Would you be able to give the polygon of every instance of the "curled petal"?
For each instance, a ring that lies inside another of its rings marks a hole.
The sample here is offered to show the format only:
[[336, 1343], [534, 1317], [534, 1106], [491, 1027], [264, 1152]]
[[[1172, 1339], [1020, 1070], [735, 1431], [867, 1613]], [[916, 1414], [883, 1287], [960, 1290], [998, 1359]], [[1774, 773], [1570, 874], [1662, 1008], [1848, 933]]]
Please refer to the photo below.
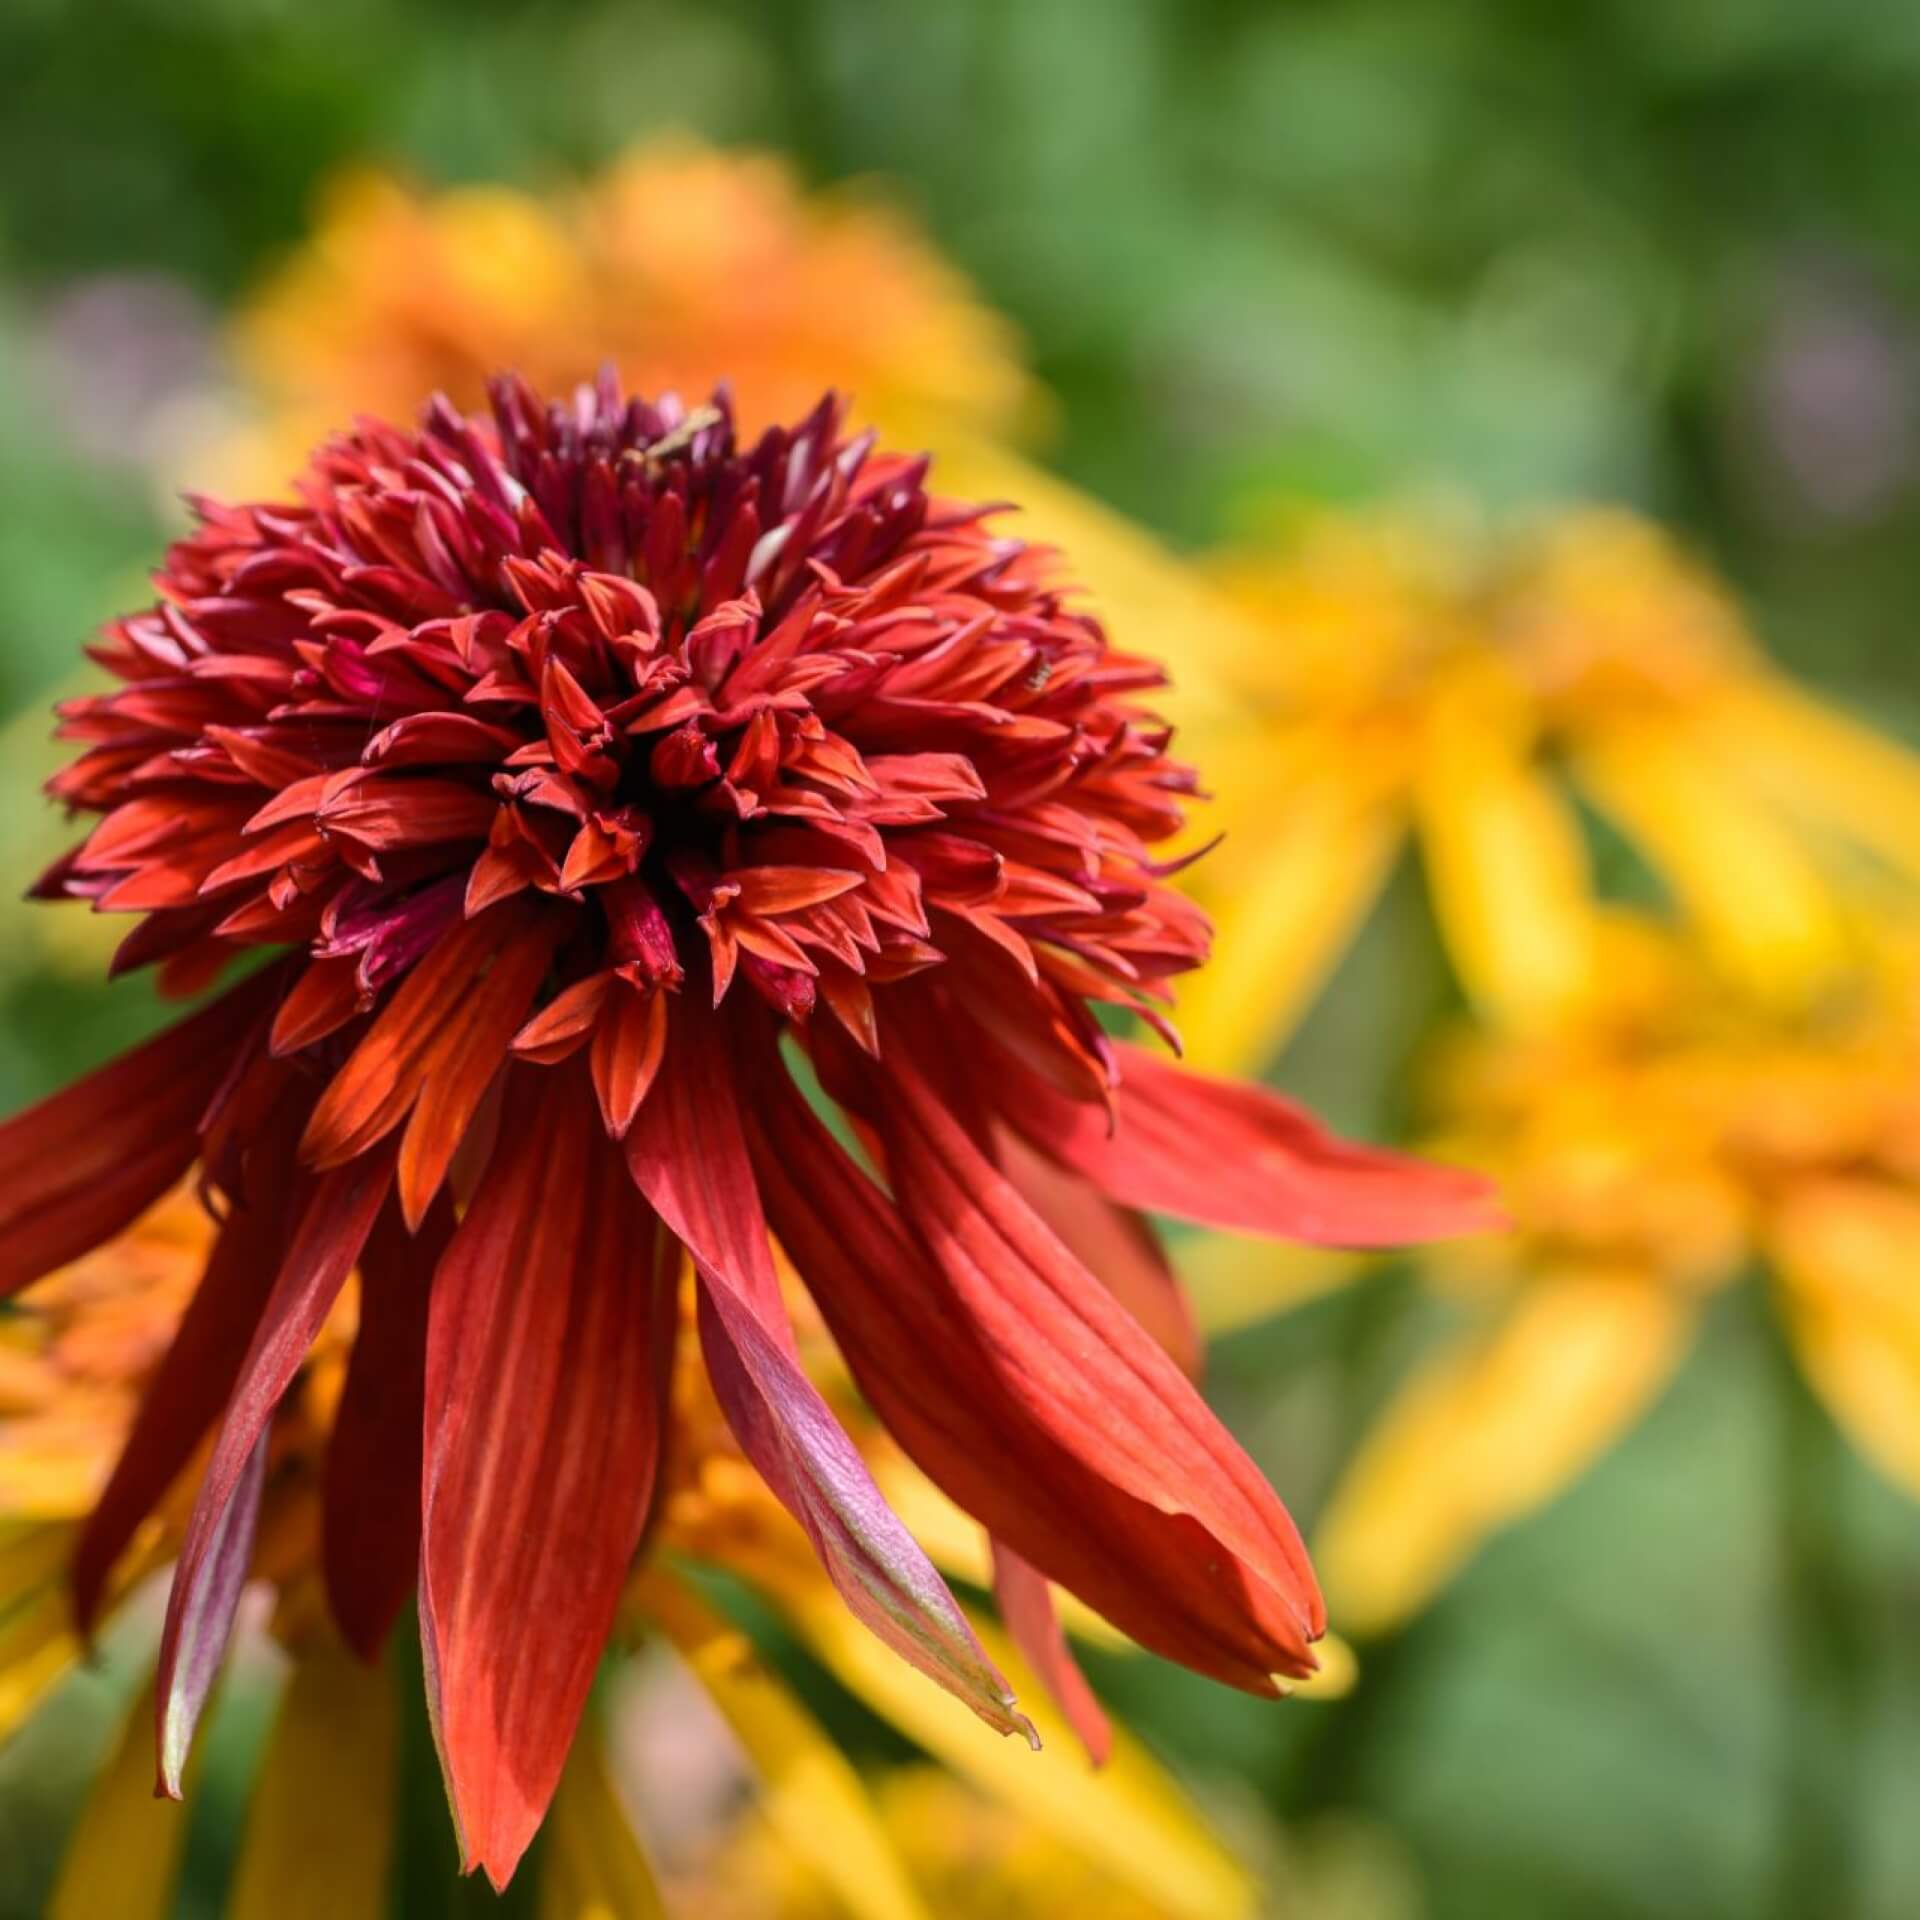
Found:
[[781, 1296], [719, 1025], [698, 994], [689, 994], [675, 1010], [665, 1064], [625, 1143], [633, 1177], [666, 1224], [693, 1255], [701, 1277], [700, 1332], [713, 1388], [742, 1448], [803, 1528], [848, 1607], [883, 1640], [1002, 1732], [1031, 1731], [939, 1575], [882, 1497], [857, 1450], [799, 1364]]
[[[798, 1093], [766, 1076], [747, 1115], [750, 1145], [771, 1224], [805, 1280], [865, 1395], [923, 1471], [1021, 1557], [1095, 1608], [1140, 1643], [1247, 1690], [1273, 1695], [1275, 1673], [1306, 1675], [1325, 1616], [1298, 1536], [1280, 1504], [1173, 1363], [1049, 1233], [966, 1136], [916, 1085], [880, 1108], [889, 1169], [903, 1198], [900, 1209], [856, 1167]], [[884, 1085], [910, 1073], [893, 1047]]]

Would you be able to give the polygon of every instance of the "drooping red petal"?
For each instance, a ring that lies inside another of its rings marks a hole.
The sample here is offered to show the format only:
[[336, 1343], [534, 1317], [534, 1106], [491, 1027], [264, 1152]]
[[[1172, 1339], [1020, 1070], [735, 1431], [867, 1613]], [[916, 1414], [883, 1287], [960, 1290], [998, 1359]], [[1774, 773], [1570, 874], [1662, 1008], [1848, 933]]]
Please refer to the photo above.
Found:
[[327, 1447], [322, 1508], [322, 1557], [331, 1611], [348, 1645], [369, 1661], [377, 1656], [415, 1583], [420, 1533], [421, 1451], [430, 1280], [455, 1230], [452, 1203], [444, 1193], [431, 1206], [418, 1235], [410, 1234], [393, 1197], [378, 1216], [360, 1259], [359, 1323], [345, 1383]]
[[112, 1474], [83, 1527], [71, 1562], [70, 1581], [76, 1623], [83, 1634], [91, 1634], [112, 1566], [190, 1458], [228, 1399], [286, 1247], [295, 1195], [294, 1152], [303, 1116], [295, 1104], [282, 1103], [245, 1159], [244, 1190], [235, 1195], [198, 1284], [145, 1395]]
[[1086, 1180], [1033, 1149], [1009, 1127], [996, 1132], [995, 1155], [1010, 1181], [1080, 1262], [1108, 1287], [1133, 1316], [1191, 1378], [1199, 1379], [1205, 1354], [1192, 1311], [1151, 1224], [1139, 1213], [1110, 1199]]
[[503, 1888], [540, 1822], [560, 1775], [649, 1506], [661, 1439], [655, 1360], [672, 1333], [673, 1293], [653, 1276], [654, 1223], [597, 1123], [584, 1075], [572, 1069], [511, 1069], [502, 1133], [474, 1204], [458, 1228], [433, 1281], [427, 1348], [420, 1617], [431, 1713], [467, 1871], [477, 1866]]
[[1498, 1230], [1505, 1224], [1490, 1183], [1481, 1175], [1338, 1139], [1302, 1108], [1264, 1087], [1218, 1079], [1178, 1067], [1138, 1047], [1122, 1044], [1114, 1126], [1097, 1107], [1067, 1100], [1010, 1061], [996, 1059], [992, 1070], [1020, 1076], [1018, 1096], [1004, 1100], [1004, 1111], [1038, 1149], [1080, 1172], [1103, 1190], [1131, 1206], [1228, 1230], [1319, 1245], [1385, 1247]]
[[1049, 1582], [1002, 1540], [991, 1541], [994, 1592], [1005, 1624], [1024, 1657], [1039, 1676], [1080, 1739], [1095, 1767], [1103, 1766], [1111, 1755], [1113, 1729], [1067, 1643]]
[[0, 1126], [0, 1298], [111, 1239], [181, 1178], [199, 1150], [198, 1126], [210, 1102], [232, 1070], [235, 1047], [259, 1020], [282, 983], [277, 969], [254, 975], [196, 1013]]
[[181, 1778], [193, 1731], [225, 1643], [251, 1537], [251, 1520], [241, 1525], [242, 1494], [251, 1478], [256, 1493], [268, 1423], [353, 1267], [392, 1182], [393, 1155], [386, 1150], [366, 1155], [315, 1180], [248, 1349], [190, 1519], [170, 1591], [157, 1671], [159, 1789], [169, 1797], [180, 1798]]
[[876, 1487], [859, 1453], [799, 1364], [771, 1258], [766, 1226], [734, 1096], [729, 1051], [704, 995], [693, 991], [674, 1008], [665, 1062], [625, 1142], [632, 1177], [665, 1223], [693, 1255], [702, 1280], [700, 1328], [710, 1379], [741, 1447], [805, 1531], [848, 1608], [896, 1652], [951, 1691], [998, 1731], [1032, 1733], [943, 1581]]
[[770, 1223], [807, 1283], [863, 1392], [910, 1455], [955, 1501], [1049, 1578], [1068, 1588], [1143, 1645], [1251, 1692], [1276, 1693], [1271, 1674], [1313, 1671], [1309, 1642], [1323, 1630], [1324, 1612], [1300, 1540], [1279, 1502], [1171, 1361], [1049, 1234], [956, 1126], [925, 1132], [916, 1105], [884, 1115], [890, 1171], [913, 1205], [916, 1228], [852, 1161], [793, 1087], [767, 1074], [746, 1111], [751, 1151]]

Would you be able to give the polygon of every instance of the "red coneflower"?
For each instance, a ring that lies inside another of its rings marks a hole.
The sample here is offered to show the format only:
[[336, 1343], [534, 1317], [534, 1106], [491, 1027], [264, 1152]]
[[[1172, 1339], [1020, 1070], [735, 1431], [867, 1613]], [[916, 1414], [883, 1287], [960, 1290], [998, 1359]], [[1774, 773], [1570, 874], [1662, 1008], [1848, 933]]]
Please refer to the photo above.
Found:
[[741, 1446], [804, 1527], [853, 1611], [998, 1729], [1022, 1726], [1006, 1687], [796, 1360], [768, 1242], [779, 1236], [874, 1406], [920, 1465], [990, 1531], [1009, 1625], [1074, 1702], [1048, 1582], [1069, 1587], [1147, 1647], [1256, 1693], [1310, 1670], [1324, 1611], [1288, 1514], [1190, 1384], [1191, 1334], [1142, 1209], [1302, 1239], [1381, 1245], [1487, 1224], [1475, 1180], [1338, 1143], [1276, 1096], [1193, 1077], [1106, 1036], [1090, 1003], [1130, 1007], [1164, 1030], [1169, 979], [1202, 960], [1208, 929], [1151, 858], [1193, 784], [1133, 696], [1160, 681], [1061, 596], [1044, 557], [926, 491], [926, 464], [843, 439], [835, 402], [741, 451], [726, 410], [626, 400], [608, 383], [553, 407], [505, 381], [489, 427], [436, 403], [417, 434], [369, 422], [319, 452], [292, 505], [197, 505], [199, 529], [172, 550], [155, 609], [115, 624], [96, 657], [125, 685], [65, 710], [65, 733], [87, 746], [53, 791], [102, 820], [39, 890], [144, 915], [117, 958], [189, 992], [251, 946], [279, 955], [194, 1015], [0, 1130], [0, 1285], [14, 1290], [119, 1231], [194, 1165], [222, 1223], [203, 1279], [81, 1544], [74, 1578], [83, 1625], [141, 1519], [219, 1422], [176, 1574], [161, 1648], [159, 1774], [177, 1784], [246, 1577], [270, 1415], [352, 1269], [361, 1273], [361, 1323], [328, 1460], [323, 1555], [333, 1612], [355, 1647], [376, 1651], [416, 1581], [430, 1700], [466, 1861], [504, 1884], [551, 1795], [653, 1498], [682, 1247], [696, 1267], [705, 1364]]

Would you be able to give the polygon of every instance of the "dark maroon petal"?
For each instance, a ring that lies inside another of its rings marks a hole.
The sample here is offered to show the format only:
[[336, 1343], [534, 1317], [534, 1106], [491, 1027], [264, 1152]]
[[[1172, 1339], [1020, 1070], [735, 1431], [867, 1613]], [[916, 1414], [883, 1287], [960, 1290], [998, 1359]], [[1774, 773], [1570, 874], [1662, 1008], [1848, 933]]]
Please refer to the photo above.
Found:
[[14, 1291], [113, 1237], [178, 1182], [196, 1157], [200, 1119], [233, 1068], [235, 1046], [244, 1040], [280, 985], [277, 972], [255, 975], [201, 1010], [0, 1126], [0, 1297]]
[[432, 1276], [455, 1230], [452, 1203], [443, 1193], [432, 1205], [418, 1235], [410, 1234], [394, 1198], [384, 1206], [361, 1254], [359, 1323], [346, 1380], [327, 1447], [323, 1493], [322, 1561], [333, 1616], [348, 1644], [365, 1658], [375, 1659], [415, 1584], [420, 1534], [421, 1456], [429, 1293]]
[[76, 1621], [83, 1635], [92, 1631], [111, 1571], [139, 1527], [187, 1464], [226, 1404], [281, 1263], [298, 1196], [293, 1153], [304, 1118], [298, 1105], [288, 1101], [270, 1117], [265, 1133], [244, 1159], [245, 1187], [232, 1200], [200, 1281], [145, 1395], [109, 1480], [83, 1527], [72, 1560], [70, 1577]]
[[378, 1150], [318, 1178], [292, 1237], [242, 1367], [193, 1510], [174, 1575], [161, 1644], [157, 1677], [160, 1790], [178, 1799], [187, 1749], [206, 1694], [201, 1672], [210, 1658], [216, 1665], [232, 1612], [225, 1599], [227, 1583], [239, 1579], [228, 1563], [251, 1538], [232, 1514], [249, 1474], [256, 1474], [270, 1419], [349, 1275], [392, 1183], [393, 1154]]

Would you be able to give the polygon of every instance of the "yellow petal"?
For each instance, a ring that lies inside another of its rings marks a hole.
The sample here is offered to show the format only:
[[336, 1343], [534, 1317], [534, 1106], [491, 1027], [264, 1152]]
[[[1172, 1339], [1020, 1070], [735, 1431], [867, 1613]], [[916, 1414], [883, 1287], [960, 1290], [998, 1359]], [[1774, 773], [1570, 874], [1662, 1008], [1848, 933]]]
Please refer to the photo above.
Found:
[[838, 1893], [848, 1912], [863, 1920], [927, 1920], [926, 1912], [855, 1770], [814, 1719], [758, 1657], [747, 1637], [707, 1608], [685, 1584], [655, 1568], [641, 1582], [638, 1601], [646, 1615], [665, 1631], [738, 1737], [761, 1783], [763, 1809], [774, 1831]]
[[339, 1915], [377, 1913], [383, 1900], [392, 1840], [395, 1722], [391, 1680], [383, 1668], [358, 1661], [331, 1636], [316, 1636], [297, 1650], [252, 1798], [228, 1920], [336, 1920]]
[[1794, 1008], [1811, 1000], [1848, 961], [1844, 930], [1823, 879], [1796, 837], [1750, 800], [1682, 726], [1645, 724], [1612, 728], [1582, 745], [1576, 770], [1598, 805], [1634, 841], [1665, 880], [1682, 910], [1696, 923], [1709, 953], [1730, 979], [1769, 1003]]
[[1696, 722], [1701, 738], [1727, 766], [1765, 791], [1770, 801], [1792, 817], [1854, 841], [1913, 877], [1920, 877], [1920, 756], [1774, 675], [1751, 674], [1737, 678], [1704, 707]]
[[1044, 1743], [1039, 1752], [988, 1731], [962, 1705], [909, 1667], [857, 1622], [825, 1583], [791, 1580], [779, 1594], [789, 1619], [819, 1658], [856, 1695], [967, 1780], [1050, 1832], [1117, 1881], [1159, 1903], [1174, 1920], [1234, 1920], [1253, 1911], [1255, 1893], [1246, 1875], [1209, 1830], [1182, 1790], [1124, 1729], [1115, 1727], [1112, 1757], [1103, 1769], [1093, 1769], [1070, 1729], [1000, 1631], [976, 1618], [973, 1623], [988, 1653], [1009, 1679]]
[[62, 1867], [47, 1909], [47, 1920], [162, 1920], [174, 1910], [174, 1888], [188, 1828], [187, 1810], [178, 1803], [155, 1797], [155, 1701], [150, 1684], [133, 1704], [114, 1749], [90, 1793], [67, 1844]]
[[661, 1920], [664, 1908], [650, 1867], [628, 1819], [609, 1768], [604, 1743], [598, 1725], [589, 1718], [577, 1735], [545, 1824], [545, 1850], [538, 1901], [539, 1920]]
[[1385, 1412], [1348, 1469], [1321, 1524], [1315, 1557], [1334, 1617], [1349, 1630], [1370, 1634], [1393, 1625], [1420, 1607], [1492, 1532], [1547, 1502], [1590, 1464], [1647, 1406], [1676, 1366], [1693, 1311], [1680, 1295], [1638, 1274], [1586, 1271], [1535, 1278], [1488, 1337], [1459, 1343], [1423, 1365]]
[[1240, 789], [1240, 804], [1205, 810], [1204, 826], [1228, 834], [1219, 873], [1210, 873], [1205, 862], [1193, 872], [1193, 890], [1215, 923], [1214, 951], [1206, 967], [1179, 983], [1175, 1017], [1190, 1064], [1220, 1073], [1258, 1072], [1284, 1044], [1378, 898], [1403, 834], [1402, 820], [1390, 809], [1350, 798], [1331, 781], [1277, 795], [1271, 778]]
[[1592, 985], [1594, 913], [1585, 844], [1572, 811], [1536, 766], [1533, 721], [1516, 687], [1501, 672], [1483, 664], [1458, 671], [1434, 704], [1413, 796], [1435, 917], [1466, 992], [1489, 1016], [1517, 1024], [1537, 1024], [1578, 1006]]
[[0, 1739], [5, 1737], [30, 1715], [48, 1690], [79, 1656], [79, 1645], [70, 1630], [71, 1609], [64, 1583], [56, 1582], [38, 1589], [6, 1615], [0, 1626]]
[[1808, 1378], [1840, 1426], [1864, 1454], [1900, 1485], [1920, 1497], [1920, 1298], [1914, 1282], [1920, 1271], [1920, 1195], [1867, 1180], [1832, 1179], [1803, 1186], [1782, 1205], [1769, 1236], [1781, 1286], [1782, 1307]]

